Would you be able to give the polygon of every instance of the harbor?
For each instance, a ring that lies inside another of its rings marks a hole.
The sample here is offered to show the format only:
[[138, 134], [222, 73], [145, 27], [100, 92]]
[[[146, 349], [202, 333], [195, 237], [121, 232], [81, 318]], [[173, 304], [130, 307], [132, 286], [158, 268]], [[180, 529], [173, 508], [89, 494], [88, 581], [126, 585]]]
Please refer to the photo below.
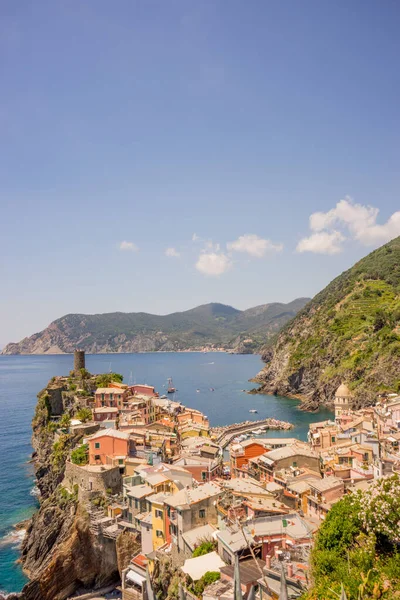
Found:
[[225, 426], [211, 428], [210, 434], [224, 450], [236, 437], [244, 439], [243, 436], [248, 434], [257, 435], [261, 435], [268, 430], [284, 430], [286, 431], [292, 429], [293, 425], [290, 423], [271, 418], [254, 421], [246, 421]]

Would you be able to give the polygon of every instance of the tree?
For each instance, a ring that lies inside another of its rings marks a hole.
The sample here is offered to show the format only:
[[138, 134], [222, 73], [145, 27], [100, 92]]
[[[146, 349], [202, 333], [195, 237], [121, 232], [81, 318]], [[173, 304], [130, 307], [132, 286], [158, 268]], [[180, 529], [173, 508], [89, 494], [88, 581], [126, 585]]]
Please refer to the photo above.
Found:
[[98, 376], [96, 379], [96, 383], [97, 387], [108, 387], [110, 383], [114, 381], [115, 382], [122, 383], [123, 379], [123, 375], [116, 373], [106, 373], [108, 374], [103, 374]]
[[89, 408], [83, 407], [76, 413], [75, 417], [81, 421], [81, 422], [85, 423], [92, 420], [92, 412]]

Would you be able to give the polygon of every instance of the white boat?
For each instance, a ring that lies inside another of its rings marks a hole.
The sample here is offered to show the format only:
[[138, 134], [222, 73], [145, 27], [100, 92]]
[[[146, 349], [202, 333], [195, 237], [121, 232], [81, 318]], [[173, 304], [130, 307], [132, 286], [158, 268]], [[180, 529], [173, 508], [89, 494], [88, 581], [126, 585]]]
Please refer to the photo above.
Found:
[[255, 409], [251, 409], [250, 408], [249, 413], [257, 413], [259, 412]]

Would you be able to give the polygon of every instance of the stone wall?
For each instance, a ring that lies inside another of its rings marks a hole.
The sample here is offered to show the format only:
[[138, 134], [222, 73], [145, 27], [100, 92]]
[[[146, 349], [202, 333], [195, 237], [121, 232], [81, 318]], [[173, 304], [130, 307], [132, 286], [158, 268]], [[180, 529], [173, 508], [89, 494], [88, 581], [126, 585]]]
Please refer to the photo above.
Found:
[[64, 406], [63, 404], [62, 391], [66, 388], [62, 387], [47, 388], [47, 393], [49, 397], [49, 401], [51, 412], [51, 416], [60, 416], [64, 411]]
[[78, 485], [78, 497], [79, 501], [87, 501], [96, 495], [105, 494], [108, 489], [111, 489], [113, 494], [121, 492], [122, 488], [122, 478], [118, 467], [102, 466], [104, 467], [79, 466], [67, 461], [66, 464], [63, 486], [72, 492], [75, 485]]

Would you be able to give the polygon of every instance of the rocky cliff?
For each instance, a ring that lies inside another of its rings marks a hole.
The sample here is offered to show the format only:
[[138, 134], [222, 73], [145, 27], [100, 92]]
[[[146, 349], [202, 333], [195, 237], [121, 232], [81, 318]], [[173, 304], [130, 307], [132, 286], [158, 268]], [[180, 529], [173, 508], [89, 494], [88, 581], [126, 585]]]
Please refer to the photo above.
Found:
[[127, 558], [138, 546], [135, 537], [128, 533], [123, 533], [115, 540], [96, 535], [90, 529], [90, 519], [86, 505], [79, 502], [76, 493], [69, 493], [61, 485], [64, 476], [65, 462], [71, 450], [81, 440], [81, 436], [76, 436], [56, 430], [51, 420], [52, 408], [58, 404], [58, 396], [62, 397], [65, 409], [70, 413], [74, 412], [72, 396], [66, 389], [65, 384], [49, 382], [48, 387], [40, 392], [32, 425], [33, 429], [32, 443], [34, 448], [35, 470], [37, 485], [41, 491], [40, 508], [32, 518], [21, 548], [21, 557], [24, 570], [31, 580], [17, 597], [23, 600], [66, 600], [77, 590], [96, 589], [119, 580], [121, 569], [126, 566]]
[[263, 358], [267, 365], [255, 378], [263, 391], [301, 398], [305, 409], [316, 409], [321, 403], [328, 404], [333, 400], [335, 390], [341, 382], [347, 382], [354, 395], [355, 405], [369, 404], [379, 392], [400, 391], [400, 238], [397, 238], [370, 254], [334, 280], [298, 313], [296, 317], [283, 328], [274, 343], [264, 349]]
[[209, 346], [228, 348], [241, 352], [243, 347], [243, 341], [247, 340], [245, 347], [245, 352], [257, 352], [268, 339], [273, 335], [306, 304], [308, 298], [300, 298], [288, 304], [276, 303], [267, 304], [243, 311], [221, 304], [211, 304], [200, 306], [188, 311], [162, 316], [140, 313], [112, 313], [96, 315], [71, 314], [56, 320], [45, 329], [17, 343], [10, 343], [3, 349], [2, 354], [38, 354], [71, 353], [78, 347], [89, 353], [171, 351], [188, 350], [197, 350]]

